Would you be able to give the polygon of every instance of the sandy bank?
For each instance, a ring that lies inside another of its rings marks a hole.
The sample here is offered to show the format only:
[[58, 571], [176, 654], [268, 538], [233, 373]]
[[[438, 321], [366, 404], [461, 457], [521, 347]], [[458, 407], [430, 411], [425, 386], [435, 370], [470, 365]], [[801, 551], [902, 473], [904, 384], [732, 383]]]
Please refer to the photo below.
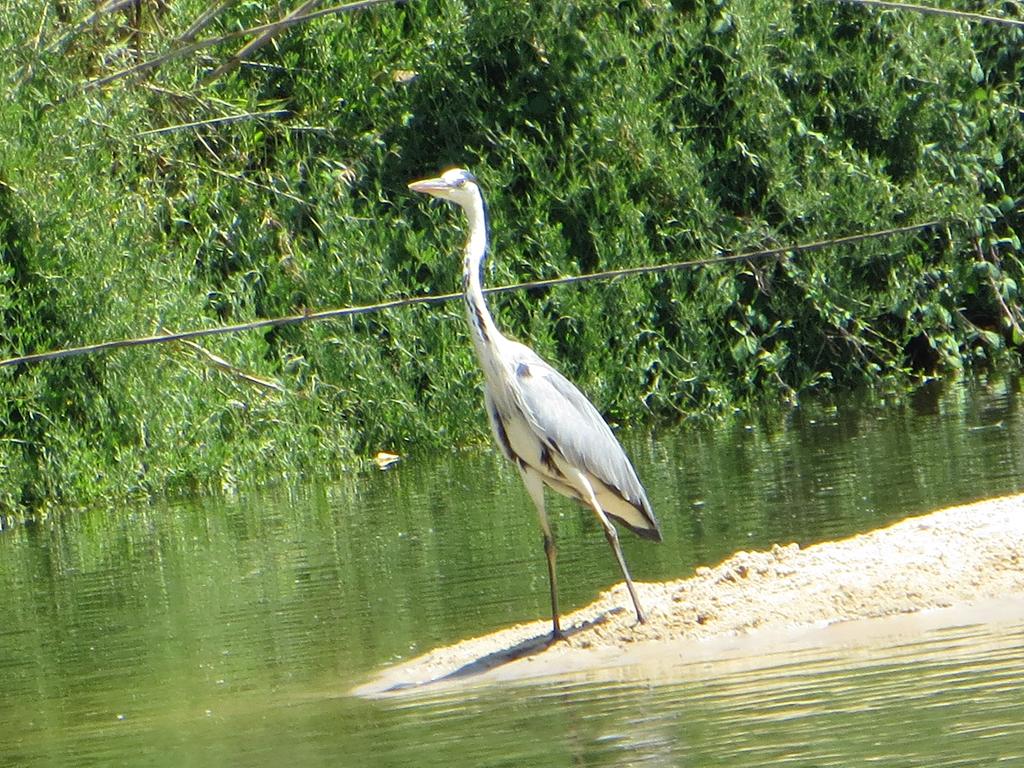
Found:
[[[795, 543], [757, 552], [739, 552], [715, 567], [698, 569], [694, 577], [673, 582], [636, 584], [649, 622], [637, 626], [624, 585], [617, 585], [588, 606], [562, 618], [570, 636], [563, 642], [548, 644], [549, 619], [518, 625], [442, 648], [387, 669], [354, 693], [369, 696], [391, 695], [466, 684], [572, 673], [595, 668], [703, 658], [725, 648], [721, 641], [756, 638], [759, 644], [769, 644], [804, 628], [834, 627], [837, 623], [891, 617], [956, 606], [985, 605], [975, 611], [977, 620], [998, 616], [1002, 600], [1011, 612], [1024, 608], [1024, 494], [948, 508], [842, 540], [826, 542], [801, 549]], [[877, 620], [851, 624], [868, 632], [878, 631]]]

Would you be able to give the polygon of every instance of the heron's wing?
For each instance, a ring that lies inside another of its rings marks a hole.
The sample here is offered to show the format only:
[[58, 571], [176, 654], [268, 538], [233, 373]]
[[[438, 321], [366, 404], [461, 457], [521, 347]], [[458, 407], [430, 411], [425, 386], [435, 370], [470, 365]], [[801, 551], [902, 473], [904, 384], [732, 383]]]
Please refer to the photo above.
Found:
[[638, 512], [644, 524], [640, 526], [623, 520], [640, 535], [659, 538], [658, 525], [644, 489], [622, 447], [598, 411], [576, 386], [525, 345], [516, 344], [512, 354], [511, 386], [513, 398], [540, 442], [564, 456], [570, 465], [585, 470]]

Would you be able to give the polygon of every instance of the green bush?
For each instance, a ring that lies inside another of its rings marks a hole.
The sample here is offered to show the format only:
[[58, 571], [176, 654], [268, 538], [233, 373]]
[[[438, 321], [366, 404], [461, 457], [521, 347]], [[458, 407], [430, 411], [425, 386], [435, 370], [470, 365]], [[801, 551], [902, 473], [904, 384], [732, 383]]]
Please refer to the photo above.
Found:
[[[1017, 30], [820, 2], [607, 3], [411, 2], [295, 26], [213, 83], [203, 76], [243, 44], [238, 37], [95, 89], [88, 82], [169, 50], [205, 5], [191, 0], [112, 14], [78, 26], [94, 7], [21, 3], [0, 29], [4, 94], [0, 107], [0, 356], [457, 289], [462, 237], [458, 215], [406, 192], [406, 182], [453, 163], [472, 167], [490, 195], [495, 256], [487, 271], [490, 284], [701, 258], [933, 220], [948, 223], [925, 232], [787, 256], [498, 296], [490, 302], [500, 325], [558, 363], [615, 422], [717, 418], [755, 402], [792, 402], [814, 390], [870, 383], [904, 387], [921, 377], [997, 361], [1016, 363], [1021, 344], [1019, 223], [1021, 35]], [[203, 347], [269, 387], [212, 368], [203, 352], [175, 344], [0, 369], [0, 515], [164, 492], [217, 488], [346, 471], [377, 450], [426, 450], [483, 439], [477, 375], [457, 302], [205, 339]], [[221, 34], [266, 20], [269, 6], [240, 5], [201, 34]]]

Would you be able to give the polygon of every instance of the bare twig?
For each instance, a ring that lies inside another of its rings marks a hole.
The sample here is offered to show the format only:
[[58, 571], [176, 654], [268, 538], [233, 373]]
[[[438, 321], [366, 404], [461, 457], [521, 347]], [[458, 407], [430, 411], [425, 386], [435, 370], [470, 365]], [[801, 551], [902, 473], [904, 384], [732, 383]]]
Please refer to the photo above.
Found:
[[[201, 167], [199, 164], [171, 157], [167, 157], [167, 162], [174, 164], [182, 165], [196, 171], [200, 170], [207, 171], [237, 183], [245, 184], [257, 189], [271, 193], [299, 204], [310, 209], [313, 205], [307, 200], [293, 193], [278, 188], [272, 185], [259, 182], [252, 179], [241, 173], [235, 173], [212, 166]], [[320, 224], [311, 215], [311, 223], [321, 235], [325, 234]]]
[[211, 367], [240, 381], [257, 386], [262, 389], [285, 393], [286, 389], [277, 382], [261, 378], [249, 373], [247, 373], [223, 358], [207, 350], [194, 342], [182, 339], [179, 343], [199, 353]]
[[[126, 8], [139, 0], [110, 0], [102, 4], [86, 17], [73, 26], [59, 38], [46, 47], [45, 51], [63, 54], [74, 39], [85, 30], [93, 26], [104, 16]], [[38, 60], [38, 47], [35, 59], [23, 67], [16, 79], [16, 83], [19, 87], [32, 78], [35, 72], [35, 65]], [[42, 35], [42, 21], [37, 39], [37, 44]], [[45, 19], [48, 6], [44, 6], [42, 19]]]
[[[208, 168], [207, 170], [236, 182], [243, 183], [256, 188], [273, 193], [274, 194], [289, 199], [306, 207], [311, 207], [308, 201], [292, 193], [278, 189], [270, 185], [265, 184], [252, 180], [241, 174], [237, 174], [215, 168]], [[320, 234], [324, 235], [323, 229], [317, 221], [311, 217], [311, 222]]]
[[146, 89], [165, 97], [181, 101], [189, 101], [205, 109], [213, 111], [215, 106], [225, 109], [234, 109], [236, 105], [228, 101], [221, 99], [210, 93], [200, 94], [190, 90], [175, 90], [150, 82], [146, 82], [141, 86]]
[[15, 81], [19, 87], [33, 76], [35, 69], [35, 65], [39, 58], [39, 52], [42, 42], [43, 32], [48, 10], [48, 5], [44, 5], [43, 12], [40, 16], [40, 24], [34, 41], [31, 48], [31, 59], [22, 68]]
[[162, 127], [139, 132], [135, 134], [137, 137], [162, 134], [176, 131], [196, 128], [230, 124], [242, 121], [286, 117], [292, 113], [288, 110], [273, 110], [271, 111], [223, 116], [199, 121]]
[[184, 46], [167, 52], [155, 58], [102, 77], [85, 82], [82, 87], [87, 90], [100, 87], [125, 78], [137, 77], [168, 62], [220, 44], [231, 40], [250, 36], [280, 27], [285, 28], [331, 15], [361, 10], [386, 3], [393, 4], [399, 0], [358, 0], [358, 1], [316, 11], [309, 14], [232, 32], [215, 38], [208, 38], [188, 43]]
[[236, 0], [223, 0], [218, 4], [210, 6], [196, 18], [186, 31], [181, 34], [174, 42], [180, 44], [194, 41], [198, 34], [217, 18], [220, 14], [236, 2]]
[[231, 58], [224, 62], [205, 77], [201, 84], [206, 86], [236, 68], [245, 58], [259, 49], [275, 37], [278, 33], [287, 29], [287, 23], [290, 19], [305, 16], [314, 11], [321, 4], [322, 0], [308, 0], [287, 14], [270, 29], [262, 32], [236, 52]]
[[42, 12], [40, 15], [40, 21], [35, 38], [32, 44], [33, 53], [37, 54], [42, 44], [43, 33], [49, 9], [49, 5], [44, 5]]
[[79, 22], [50, 46], [48, 50], [59, 53], [63, 52], [73, 39], [84, 31], [98, 22], [103, 16], [108, 15], [133, 5], [138, 0], [111, 0], [101, 5], [85, 18]]

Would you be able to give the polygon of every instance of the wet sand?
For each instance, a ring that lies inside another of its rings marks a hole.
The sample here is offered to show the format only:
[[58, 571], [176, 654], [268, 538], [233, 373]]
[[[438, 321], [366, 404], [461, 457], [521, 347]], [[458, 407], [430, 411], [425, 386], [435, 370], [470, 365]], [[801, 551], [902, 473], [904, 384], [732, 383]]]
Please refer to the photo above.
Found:
[[521, 624], [435, 650], [387, 669], [352, 692], [362, 696], [392, 696], [498, 682], [616, 670], [705, 662], [715, 658], [763, 656], [779, 649], [834, 642], [861, 642], [895, 633], [907, 634], [970, 622], [1017, 620], [1024, 616], [1024, 495], [1012, 495], [944, 509], [849, 538], [801, 548], [794, 543], [764, 551], [738, 552], [717, 566], [699, 568], [691, 578], [668, 582], [635, 584], [649, 621], [639, 626], [623, 583], [611, 588], [590, 605], [562, 617], [567, 639], [549, 643], [550, 619]]

